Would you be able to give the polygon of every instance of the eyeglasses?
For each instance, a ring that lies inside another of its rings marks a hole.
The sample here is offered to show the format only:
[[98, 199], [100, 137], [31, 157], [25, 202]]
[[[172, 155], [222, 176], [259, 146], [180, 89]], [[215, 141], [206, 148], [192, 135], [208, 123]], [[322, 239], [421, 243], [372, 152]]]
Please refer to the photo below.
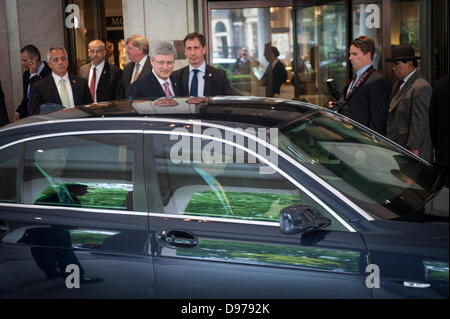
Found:
[[163, 61], [153, 60], [154, 62], [160, 66], [164, 66], [165, 65], [170, 66], [174, 65], [174, 61]]
[[359, 38], [358, 38], [353, 41], [355, 41], [357, 45], [364, 45], [367, 43]]

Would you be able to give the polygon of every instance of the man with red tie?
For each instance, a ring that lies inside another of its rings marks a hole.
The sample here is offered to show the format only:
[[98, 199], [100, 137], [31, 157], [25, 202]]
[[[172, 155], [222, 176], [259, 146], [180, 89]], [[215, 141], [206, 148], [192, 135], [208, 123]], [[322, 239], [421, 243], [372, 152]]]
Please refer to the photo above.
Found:
[[152, 66], [152, 71], [142, 78], [132, 83], [128, 91], [128, 97], [135, 98], [141, 98], [156, 99], [162, 97], [169, 97], [180, 96], [179, 83], [173, 79], [172, 73], [174, 68], [176, 51], [173, 45], [167, 42], [156, 42], [150, 49], [150, 62]]
[[106, 58], [107, 53], [104, 42], [100, 40], [94, 40], [89, 43], [88, 50], [88, 54], [91, 60], [91, 63], [84, 65], [80, 68], [79, 75], [87, 80], [88, 82], [93, 102], [99, 102], [115, 100], [121, 98], [120, 93], [120, 88], [122, 76], [122, 70], [118, 67], [107, 62], [105, 58]]

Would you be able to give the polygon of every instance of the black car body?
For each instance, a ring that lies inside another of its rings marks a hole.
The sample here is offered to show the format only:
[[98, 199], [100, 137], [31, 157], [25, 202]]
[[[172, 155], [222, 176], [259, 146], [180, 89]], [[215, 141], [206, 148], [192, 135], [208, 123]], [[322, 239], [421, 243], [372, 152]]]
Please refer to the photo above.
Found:
[[0, 130], [0, 296], [7, 298], [448, 298], [448, 185], [446, 172], [424, 161], [381, 136], [334, 112], [300, 102], [276, 99], [227, 97], [209, 99], [199, 104], [189, 104], [183, 99], [176, 99], [178, 105], [160, 106], [150, 101], [100, 103], [28, 118]]

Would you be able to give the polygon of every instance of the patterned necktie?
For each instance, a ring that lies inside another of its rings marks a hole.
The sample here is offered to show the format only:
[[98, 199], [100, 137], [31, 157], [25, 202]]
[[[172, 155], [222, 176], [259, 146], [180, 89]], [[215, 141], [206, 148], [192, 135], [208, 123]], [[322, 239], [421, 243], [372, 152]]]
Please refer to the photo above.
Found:
[[136, 65], [136, 69], [133, 79], [131, 83], [135, 82], [138, 78], [140, 73], [140, 67], [139, 63], [134, 64]]
[[67, 89], [65, 85], [65, 82], [63, 78], [61, 78], [60, 83], [60, 96], [62, 103], [63, 106], [67, 108], [69, 108], [71, 107], [69, 95]]
[[200, 70], [196, 69], [193, 69], [194, 74], [191, 82], [191, 86], [189, 96], [193, 97], [197, 97], [198, 95], [198, 77], [197, 75]]
[[94, 66], [90, 84], [90, 91], [92, 98], [92, 99], [95, 103], [95, 95], [96, 75], [96, 69]]
[[169, 83], [168, 82], [164, 82], [164, 90], [167, 98], [168, 96], [169, 98], [172, 97], [172, 94], [169, 87]]
[[392, 111], [393, 108], [395, 104], [393, 103], [397, 96], [399, 92], [401, 86], [404, 82], [403, 80], [399, 80], [396, 85], [392, 94], [392, 98], [390, 102], [389, 112]]

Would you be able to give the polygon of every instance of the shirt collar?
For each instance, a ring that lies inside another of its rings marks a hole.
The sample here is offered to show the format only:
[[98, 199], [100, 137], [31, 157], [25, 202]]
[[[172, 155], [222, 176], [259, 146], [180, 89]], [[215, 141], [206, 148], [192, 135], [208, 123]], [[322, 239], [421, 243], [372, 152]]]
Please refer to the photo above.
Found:
[[66, 74], [62, 77], [59, 76], [54, 73], [52, 73], [52, 75], [55, 81], [59, 84], [61, 79], [61, 78], [65, 80], [64, 81], [68, 83], [70, 82], [69, 79], [68, 72], [66, 72]]
[[202, 64], [202, 65], [197, 68], [192, 67], [192, 65], [189, 65], [189, 71], [190, 73], [193, 69], [197, 69], [204, 73], [206, 73], [206, 62], [205, 60]]
[[166, 81], [167, 82], [169, 83], [170, 86], [171, 84], [170, 76], [167, 80], [165, 80], [161, 79], [155, 72], [153, 68], [152, 67], [152, 71], [158, 81], [161, 85], [162, 87]]
[[364, 66], [356, 72], [356, 78], [359, 78], [371, 65], [372, 64], [367, 64], [369, 65]]
[[406, 83], [411, 76], [418, 70], [416, 69], [413, 71], [403, 79], [403, 83]]
[[103, 69], [105, 64], [105, 60], [102, 60], [104, 61], [96, 66], [94, 66], [93, 62], [91, 65], [91, 69], [96, 68], [96, 70], [101, 70]]
[[37, 71], [37, 74], [40, 75], [42, 71], [45, 67], [45, 63], [43, 62], [42, 62]]
[[140, 65], [140, 69], [142, 69], [142, 68], [145, 64], [147, 57], [147, 55], [145, 55], [144, 58], [143, 58], [137, 63]]

